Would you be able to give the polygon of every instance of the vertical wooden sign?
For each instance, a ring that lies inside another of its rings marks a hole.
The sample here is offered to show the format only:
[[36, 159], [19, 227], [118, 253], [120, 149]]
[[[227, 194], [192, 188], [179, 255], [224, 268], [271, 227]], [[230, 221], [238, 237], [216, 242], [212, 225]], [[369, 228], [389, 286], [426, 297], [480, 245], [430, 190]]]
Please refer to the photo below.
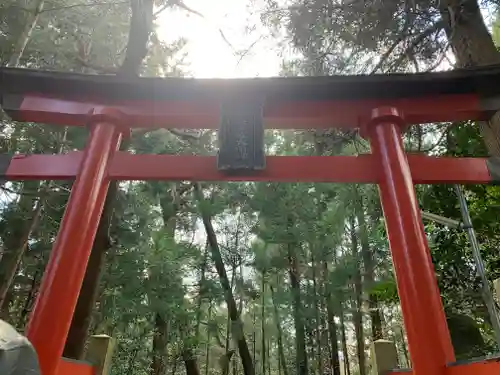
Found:
[[233, 172], [244, 171], [261, 170], [265, 168], [264, 132], [263, 115], [264, 99], [250, 95], [237, 95], [223, 101], [221, 105], [221, 121], [218, 134], [219, 140], [218, 169], [229, 173]]

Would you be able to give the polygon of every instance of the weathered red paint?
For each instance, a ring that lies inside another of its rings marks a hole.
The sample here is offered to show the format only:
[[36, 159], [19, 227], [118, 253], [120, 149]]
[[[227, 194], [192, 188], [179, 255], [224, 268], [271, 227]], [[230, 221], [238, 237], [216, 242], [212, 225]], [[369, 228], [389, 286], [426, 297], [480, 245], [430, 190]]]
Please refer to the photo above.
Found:
[[[500, 359], [490, 359], [488, 360], [472, 361], [469, 363], [463, 363], [459, 365], [448, 365], [445, 371], [444, 375], [487, 375], [500, 374]], [[413, 375], [415, 371], [411, 370], [396, 370], [387, 373], [387, 375]]]
[[43, 278], [38, 297], [27, 328], [27, 336], [33, 344], [38, 354], [43, 375], [55, 375], [59, 364], [84, 276], [90, 253], [104, 203], [109, 180], [106, 172], [108, 164], [120, 141], [121, 135], [113, 124], [102, 122], [93, 125], [87, 146], [82, 158], [78, 172], [61, 225], [58, 237], [55, 243]]
[[[116, 151], [120, 138], [117, 129], [118, 123], [100, 122], [94, 127], [86, 151], [60, 155], [14, 156], [6, 174], [7, 179], [76, 179], [61, 227], [27, 331], [39, 355], [43, 375], [89, 375], [94, 372], [89, 365], [60, 360], [110, 180], [263, 181], [300, 182], [374, 183], [379, 184], [404, 317], [414, 369], [410, 372], [419, 375], [485, 375], [499, 371], [498, 361], [447, 367], [454, 357], [414, 190], [413, 184], [434, 183], [491, 183], [485, 158], [437, 158], [420, 155], [405, 155], [402, 147], [399, 116], [389, 110], [364, 127], [371, 141], [373, 155], [324, 157], [268, 156], [266, 170], [242, 176], [229, 176], [217, 171], [215, 157], [180, 155], [133, 155]], [[407, 124], [487, 119], [488, 109], [481, 105], [479, 93], [382, 100], [280, 101], [271, 101], [264, 108], [264, 127], [274, 129], [357, 128], [369, 122], [372, 109], [390, 105], [404, 113]], [[203, 101], [169, 101], [97, 102], [87, 98], [72, 100], [24, 94], [18, 108], [16, 100], [9, 110], [16, 120], [74, 126], [87, 126], [90, 112], [102, 113], [108, 105], [123, 113], [126, 120], [120, 127], [204, 129], [218, 129], [220, 116], [220, 101], [211, 98]]]
[[[356, 156], [268, 156], [266, 170], [241, 176], [228, 176], [217, 170], [216, 157], [207, 156], [175, 155], [135, 155], [118, 151], [114, 156], [108, 171], [110, 180], [162, 180], [207, 181], [256, 181], [301, 182], [364, 183], [376, 183], [380, 180], [381, 167], [370, 155]], [[486, 184], [492, 181], [484, 158], [467, 158], [433, 157], [411, 153], [408, 157], [414, 184], [460, 183], [469, 184]], [[13, 180], [44, 179], [63, 180], [75, 178], [83, 152], [72, 152], [64, 155], [34, 155], [14, 157], [6, 173], [7, 178]]]
[[455, 361], [454, 354], [433, 266], [412, 181], [410, 168], [403, 147], [401, 133], [403, 121], [395, 108], [382, 108], [374, 112], [373, 119], [366, 132], [370, 141], [373, 154], [382, 167], [382, 174], [379, 184], [380, 196], [385, 219], [406, 332], [408, 339], [409, 349], [414, 371], [418, 375], [444, 375], [446, 365]]
[[446, 375], [489, 375], [500, 374], [500, 358], [492, 359], [480, 361], [457, 365], [449, 366], [446, 371]]
[[[477, 95], [447, 95], [434, 97], [392, 100], [328, 101], [292, 102], [275, 103], [264, 107], [264, 121], [266, 128], [282, 129], [339, 128], [356, 128], [367, 121], [373, 108], [388, 105], [397, 106], [404, 113], [408, 123], [413, 124], [435, 122], [459, 121], [483, 119], [485, 115]], [[106, 103], [106, 107], [111, 105], [127, 115], [133, 127], [149, 128], [218, 129], [220, 113], [220, 103], [216, 101], [210, 102], [148, 101], [144, 102], [128, 102]], [[85, 126], [89, 111], [94, 108], [103, 107], [102, 103], [96, 103], [89, 100], [75, 101], [44, 97], [33, 94], [24, 96], [16, 115], [16, 120], [76, 126]]]
[[57, 370], [56, 375], [95, 375], [95, 368], [90, 364], [83, 362], [70, 360], [63, 358], [60, 362]]

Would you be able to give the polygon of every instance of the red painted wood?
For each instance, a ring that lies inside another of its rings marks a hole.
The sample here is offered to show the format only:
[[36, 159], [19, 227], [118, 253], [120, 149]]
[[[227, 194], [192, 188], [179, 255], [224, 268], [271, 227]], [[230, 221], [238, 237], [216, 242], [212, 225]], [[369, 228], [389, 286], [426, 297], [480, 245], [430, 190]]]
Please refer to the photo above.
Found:
[[383, 209], [394, 268], [408, 342], [410, 355], [414, 371], [417, 375], [444, 375], [446, 364], [455, 361], [453, 347], [448, 329], [430, 253], [414, 188], [409, 165], [405, 156], [401, 134], [403, 121], [395, 109], [391, 108], [375, 110], [371, 128], [367, 131], [374, 157], [380, 161], [382, 171], [379, 183], [380, 197]]
[[6, 172], [7, 178], [15, 180], [23, 180], [28, 179], [41, 180], [45, 179], [50, 180], [65, 180], [75, 178], [84, 152], [78, 151], [66, 154], [52, 155], [17, 155], [13, 157]]
[[500, 374], [500, 359], [493, 359], [491, 360], [487, 360], [454, 366], [448, 367], [446, 371], [446, 375], [489, 375]]
[[99, 222], [99, 217], [102, 211], [109, 182], [106, 171], [108, 163], [119, 144], [121, 137], [111, 123], [97, 123], [92, 129], [87, 146], [78, 170], [78, 176], [73, 186], [66, 210], [42, 282], [38, 296], [27, 327], [27, 336], [37, 351], [42, 375], [55, 375], [63, 350], [83, 280], [92, 246]]
[[[445, 371], [445, 375], [489, 375], [500, 374], [500, 359], [494, 359], [490, 360], [487, 360], [468, 363], [455, 366], [448, 366]], [[412, 375], [414, 371], [402, 370], [400, 371], [396, 370], [386, 374], [389, 375]]]
[[[397, 107], [403, 112], [408, 123], [412, 124], [436, 122], [472, 120], [483, 119], [485, 115], [481, 108], [477, 95], [449, 95], [423, 98], [389, 100], [336, 101], [286, 102], [270, 105], [264, 108], [265, 128], [287, 129], [332, 128], [330, 127], [355, 128], [368, 120], [371, 110], [378, 107], [389, 105]], [[106, 106], [113, 106], [128, 116], [135, 127], [150, 128], [218, 129], [219, 123], [219, 114], [220, 102], [191, 102], [159, 101], [157, 102], [132, 102], [106, 103]], [[77, 102], [68, 100], [29, 95], [24, 97], [16, 116], [16, 120], [64, 125], [85, 126], [89, 112], [94, 108], [101, 108], [104, 104], [87, 101]]]
[[95, 371], [93, 367], [89, 364], [84, 362], [65, 359], [63, 358], [60, 362], [57, 370], [56, 375], [94, 375]]
[[[110, 165], [109, 174], [111, 179], [126, 180], [169, 180], [204, 181], [266, 181], [289, 182], [325, 182], [348, 183], [376, 183], [380, 178], [380, 169], [369, 155], [356, 157], [352, 156], [268, 156], [266, 169], [253, 175], [237, 176], [227, 176], [216, 170], [216, 157], [206, 156], [174, 155], [134, 155], [117, 151]], [[414, 154], [408, 157], [414, 183], [419, 184], [446, 183], [485, 184], [491, 181], [485, 158], [466, 158], [432, 157]], [[8, 168], [7, 177], [13, 180], [38, 179], [49, 179], [62, 180], [75, 178], [82, 156], [82, 152], [73, 152], [65, 155], [35, 155], [15, 157]]]

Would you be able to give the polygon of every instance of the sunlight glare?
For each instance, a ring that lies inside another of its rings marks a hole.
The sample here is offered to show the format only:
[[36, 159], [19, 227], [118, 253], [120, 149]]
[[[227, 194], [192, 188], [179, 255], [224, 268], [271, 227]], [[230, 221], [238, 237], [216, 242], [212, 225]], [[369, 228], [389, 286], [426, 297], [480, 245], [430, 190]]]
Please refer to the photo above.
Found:
[[[179, 8], [169, 9], [159, 16], [160, 36], [167, 42], [183, 37], [189, 42], [186, 49], [190, 73], [197, 78], [215, 78], [260, 77], [277, 76], [280, 70], [281, 59], [272, 42], [266, 38], [258, 38], [267, 31], [258, 22], [258, 18], [249, 14], [247, 1], [221, 0], [210, 2], [199, 0], [186, 0], [186, 5], [205, 16], [203, 18]], [[246, 32], [246, 27], [250, 22], [257, 26], [251, 33]], [[254, 47], [241, 59], [237, 52], [246, 51], [253, 43]], [[226, 42], [221, 34], [221, 29], [230, 44]]]

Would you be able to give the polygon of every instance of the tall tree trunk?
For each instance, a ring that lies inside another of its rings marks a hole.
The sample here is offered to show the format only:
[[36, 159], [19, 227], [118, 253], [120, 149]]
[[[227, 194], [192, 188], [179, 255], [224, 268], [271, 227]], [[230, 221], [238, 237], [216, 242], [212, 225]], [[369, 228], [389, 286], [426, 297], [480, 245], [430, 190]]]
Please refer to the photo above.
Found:
[[183, 359], [185, 364], [186, 374], [187, 375], [200, 375], [196, 356], [191, 347], [189, 347], [183, 350]]
[[[32, 211], [27, 221], [25, 218], [18, 217], [10, 223], [9, 222], [12, 231], [4, 241], [4, 251], [0, 263], [0, 309], [4, 309], [4, 306], [8, 292], [14, 280], [18, 268], [28, 246], [29, 239], [32, 233], [37, 230], [39, 225], [43, 207], [43, 200], [45, 199], [46, 189], [40, 189], [40, 198], [36, 200], [36, 195], [30, 190], [39, 186], [39, 182], [25, 182], [23, 187], [19, 204], [20, 214]], [[36, 201], [35, 209], [31, 208]]]
[[[226, 332], [225, 343], [226, 353], [228, 353], [231, 349], [231, 344], [230, 340], [231, 336], [231, 327], [232, 329], [231, 318], [228, 312], [228, 314], [226, 322]], [[231, 273], [230, 287], [232, 291], [233, 289], [234, 291], [234, 285], [236, 277], [236, 270], [233, 266]]]
[[[230, 340], [232, 332], [231, 333], [232, 327], [232, 323], [231, 318], [229, 312], [226, 321], [226, 326], [225, 349], [225, 353], [222, 357], [221, 361], [222, 365], [222, 371], [223, 375], [228, 375], [229, 373], [230, 365], [235, 351], [231, 349], [231, 340]], [[234, 289], [234, 285], [236, 276], [236, 268], [233, 266], [231, 273], [230, 287], [231, 291]]]
[[[165, 311], [157, 311], [155, 319], [155, 335], [153, 340], [152, 355], [151, 375], [163, 375], [166, 371], [166, 357], [168, 340], [167, 337], [167, 320]], [[167, 192], [158, 196], [165, 233], [168, 237], [175, 241], [175, 235], [177, 224], [177, 215], [180, 210], [181, 204], [181, 197], [177, 184], [172, 184], [171, 189]], [[186, 344], [181, 355], [188, 375], [199, 375], [199, 371], [193, 348]], [[154, 296], [157, 298], [165, 298], [168, 296]]]
[[196, 317], [195, 334], [195, 338], [198, 343], [199, 336], [199, 329], [201, 321], [201, 317], [202, 309], [203, 299], [206, 293], [205, 289], [206, 277], [206, 270], [208, 262], [208, 257], [209, 247], [208, 243], [206, 243], [202, 261], [200, 278], [199, 283], [199, 289], [197, 309]]
[[[306, 331], [307, 347], [307, 358], [311, 358], [313, 360], [308, 362], [308, 366], [312, 366], [308, 368], [308, 374], [313, 375], [317, 375], [316, 373], [317, 367], [315, 361], [316, 356], [315, 353], [315, 345], [314, 328], [313, 326], [314, 322], [314, 318], [306, 317], [304, 321]], [[310, 312], [314, 308], [310, 305], [304, 310]], [[311, 295], [310, 291], [308, 295]]]
[[229, 373], [229, 366], [231, 362], [231, 360], [235, 352], [234, 350], [229, 350], [221, 357], [219, 361], [221, 366], [221, 371], [222, 375], [228, 375]]
[[268, 375], [271, 375], [271, 368], [270, 353], [271, 343], [268, 337], [267, 344], [267, 354], [268, 362], [267, 360], [268, 365], [267, 367], [268, 371]]
[[[205, 375], [209, 375], [210, 362], [209, 364], [210, 358], [210, 348], [211, 334], [211, 330], [209, 329], [207, 333], [207, 338], [205, 352]], [[211, 320], [212, 304], [210, 300], [209, 303], [207, 315], [207, 320], [209, 324]]]
[[177, 353], [175, 353], [173, 357], [173, 362], [172, 366], [171, 375], [175, 375], [176, 374], [178, 362]]
[[261, 362], [262, 374], [265, 375], [266, 369], [266, 346], [265, 323], [265, 285], [265, 273], [263, 272], [261, 276], [262, 279], [261, 284], [261, 294], [262, 292], [261, 299]]
[[339, 306], [339, 316], [341, 331], [341, 339], [344, 362], [345, 375], [351, 375], [349, 355], [347, 343], [347, 338], [345, 326], [345, 321], [343, 305], [342, 301], [340, 301]]
[[302, 306], [300, 286], [300, 277], [298, 267], [297, 255], [293, 244], [287, 244], [287, 254], [289, 265], [289, 271], [290, 285], [292, 297], [293, 312], [295, 329], [296, 355], [296, 370], [298, 375], [308, 375], [308, 365], [306, 347], [305, 327], [304, 327]]
[[198, 184], [194, 184], [194, 192], [199, 203], [202, 219], [210, 247], [212, 258], [216, 268], [223, 291], [224, 289], [225, 298], [233, 328], [233, 336], [237, 344], [244, 372], [245, 375], [255, 375], [255, 371], [254, 366], [245, 336], [243, 330], [243, 324], [240, 317], [231, 287], [230, 286], [225, 267], [222, 258], [215, 231], [212, 224], [210, 213], [204, 209], [205, 202], [202, 193], [201, 188]]
[[252, 322], [253, 326], [252, 333], [252, 344], [253, 342], [252, 350], [252, 354], [255, 362], [255, 366], [257, 366], [256, 347], [256, 309], [254, 304], [254, 306], [252, 316]]
[[[177, 225], [177, 215], [181, 208], [181, 193], [177, 184], [172, 184], [171, 190], [165, 194], [159, 195], [159, 201], [161, 209], [165, 232], [174, 242], [175, 240], [175, 233]], [[157, 332], [159, 336], [157, 341], [153, 343], [153, 363], [158, 363], [159, 367], [156, 372], [152, 370], [151, 375], [162, 375], [166, 369], [163, 358], [166, 356], [166, 351], [168, 342], [166, 332], [162, 326], [157, 326]], [[194, 346], [186, 342], [181, 354], [184, 362], [187, 375], [200, 375]], [[202, 296], [200, 293], [199, 300], [199, 306], [195, 326], [195, 337], [197, 340], [201, 316], [201, 308]], [[204, 284], [206, 264], [206, 258], [202, 267], [200, 285]], [[164, 319], [165, 312], [157, 312]], [[167, 296], [161, 296], [162, 299]]]
[[354, 284], [356, 305], [353, 314], [353, 321], [355, 329], [357, 348], [357, 353], [359, 369], [359, 375], [366, 375], [365, 350], [362, 307], [362, 281], [360, 267], [358, 247], [358, 237], [356, 231], [355, 218], [351, 216], [350, 220], [352, 253], [353, 259], [359, 264], [355, 267], [354, 278]]
[[[93, 245], [86, 272], [71, 325], [63, 355], [70, 358], [82, 359], [88, 332], [91, 325], [91, 317], [98, 295], [99, 284], [107, 250], [111, 247], [110, 237], [109, 233], [114, 217], [113, 213], [116, 199], [118, 194], [118, 181], [112, 181], [109, 186], [103, 211]], [[117, 74], [123, 76], [138, 76], [144, 59], [147, 54], [149, 37], [153, 29], [154, 0], [131, 0], [130, 4], [132, 12], [126, 55], [121, 67]], [[129, 141], [122, 141], [121, 150], [128, 149]]]
[[5, 298], [2, 309], [0, 311], [0, 319], [1, 319], [5, 320], [10, 323], [14, 323], [13, 322], [10, 316], [10, 307], [12, 302], [14, 298], [14, 294], [12, 289], [9, 289]]
[[237, 375], [238, 373], [238, 363], [233, 357], [232, 363], [233, 375]]
[[[199, 291], [197, 307], [195, 327], [195, 332], [194, 334], [196, 345], [199, 345], [199, 328], [201, 323], [201, 319], [202, 305], [205, 292], [204, 292], [206, 276], [206, 271], [208, 256], [208, 242], [205, 247], [200, 273], [199, 287]], [[200, 375], [200, 373], [196, 356], [194, 352], [194, 348], [185, 343], [185, 347], [182, 355], [185, 363], [186, 375]], [[207, 370], [205, 368], [205, 373]]]
[[440, 10], [442, 19], [444, 23], [444, 28], [446, 32], [457, 62], [460, 67], [469, 67], [490, 65], [500, 63], [500, 55], [494, 43], [491, 35], [485, 23], [477, 0], [444, 0], [440, 2]]
[[331, 370], [333, 375], [340, 375], [341, 373], [339, 354], [338, 338], [337, 333], [337, 325], [335, 321], [334, 306], [333, 299], [333, 295], [331, 291], [331, 287], [328, 281], [329, 272], [328, 269], [328, 264], [325, 258], [323, 261], [323, 278], [325, 285], [326, 294], [325, 296], [326, 300], [327, 316], [327, 322], [329, 338], [331, 350]]
[[167, 367], [166, 364], [166, 356], [167, 354], [165, 349], [167, 344], [167, 339], [166, 341], [168, 324], [161, 313], [156, 313], [154, 320], [154, 331], [153, 340], [152, 355], [151, 368], [150, 375], [165, 375]]
[[[110, 247], [108, 228], [100, 224], [94, 242], [94, 247], [88, 262], [87, 268], [82, 286], [74, 313], [64, 349], [63, 356], [67, 358], [82, 359], [84, 355], [86, 341], [89, 329], [92, 323], [92, 313], [99, 294], [99, 286], [106, 253], [104, 250]], [[106, 238], [106, 244], [102, 247], [96, 248], [96, 243]], [[105, 211], [107, 206], [113, 202], [108, 199], [105, 204]]]
[[355, 196], [354, 205], [356, 215], [358, 223], [358, 231], [360, 240], [362, 257], [364, 266], [364, 287], [368, 292], [368, 305], [371, 319], [372, 339], [375, 341], [383, 338], [382, 321], [379, 311], [376, 296], [371, 291], [373, 287], [374, 279], [374, 260], [370, 246], [364, 204], [362, 196], [359, 191], [359, 187], [355, 186], [353, 190]]
[[[283, 375], [288, 375], [288, 371], [286, 363], [286, 359], [283, 344], [283, 333], [281, 325], [281, 320], [279, 314], [278, 307], [276, 301], [275, 293], [274, 289], [272, 285], [270, 285], [271, 297], [272, 297], [275, 322], [278, 334], [277, 341], [278, 347], [279, 361], [281, 364], [283, 371]], [[279, 284], [279, 280], [277, 276], [277, 287]]]
[[394, 340], [397, 345], [400, 349], [403, 355], [405, 362], [403, 365], [409, 368], [410, 366], [409, 358], [403, 331], [402, 327], [398, 324], [394, 324], [393, 326], [394, 336]]
[[44, 0], [35, 0], [32, 9], [28, 13], [28, 15], [24, 27], [15, 44], [9, 60], [7, 64], [8, 67], [14, 67], [18, 66], [23, 55], [26, 47], [31, 37], [33, 31], [38, 21], [40, 14], [42, 13], [45, 2]]
[[[330, 364], [330, 370], [333, 375], [340, 375], [341, 373], [337, 328], [337, 325], [335, 321], [335, 312], [334, 295], [330, 281], [328, 265], [332, 260], [335, 265], [337, 261], [335, 254], [335, 249], [330, 256], [325, 249], [321, 249], [324, 251], [320, 251], [320, 266], [322, 269], [320, 273], [322, 280], [324, 301], [326, 308], [326, 317], [327, 337], [326, 341], [329, 350]], [[323, 215], [327, 208], [327, 204], [324, 198], [320, 194], [317, 198], [319, 203], [317, 206], [317, 219], [319, 223], [323, 219]], [[320, 156], [323, 151], [318, 149]], [[336, 152], [340, 151], [338, 148]]]
[[[500, 63], [500, 55], [494, 43], [482, 16], [478, 1], [476, 0], [444, 0], [439, 2], [442, 20], [444, 21], [444, 27], [459, 67], [467, 67], [491, 65]], [[493, 116], [489, 122], [480, 122], [480, 129], [485, 143], [491, 156], [500, 156], [500, 111]]]
[[318, 297], [320, 293], [319, 289], [317, 285], [317, 278], [316, 274], [317, 270], [317, 265], [316, 260], [314, 254], [315, 248], [311, 247], [311, 266], [312, 270], [313, 292], [313, 301], [315, 317], [315, 332], [317, 352], [317, 366], [319, 375], [323, 375], [323, 368], [322, 357], [323, 349], [321, 343], [321, 325], [320, 316], [319, 299]]
[[37, 295], [42, 273], [43, 266], [43, 262], [40, 261], [35, 272], [33, 276], [28, 295], [26, 298], [24, 306], [18, 318], [17, 327], [25, 326], [29, 312], [30, 312], [34, 302], [36, 295]]

